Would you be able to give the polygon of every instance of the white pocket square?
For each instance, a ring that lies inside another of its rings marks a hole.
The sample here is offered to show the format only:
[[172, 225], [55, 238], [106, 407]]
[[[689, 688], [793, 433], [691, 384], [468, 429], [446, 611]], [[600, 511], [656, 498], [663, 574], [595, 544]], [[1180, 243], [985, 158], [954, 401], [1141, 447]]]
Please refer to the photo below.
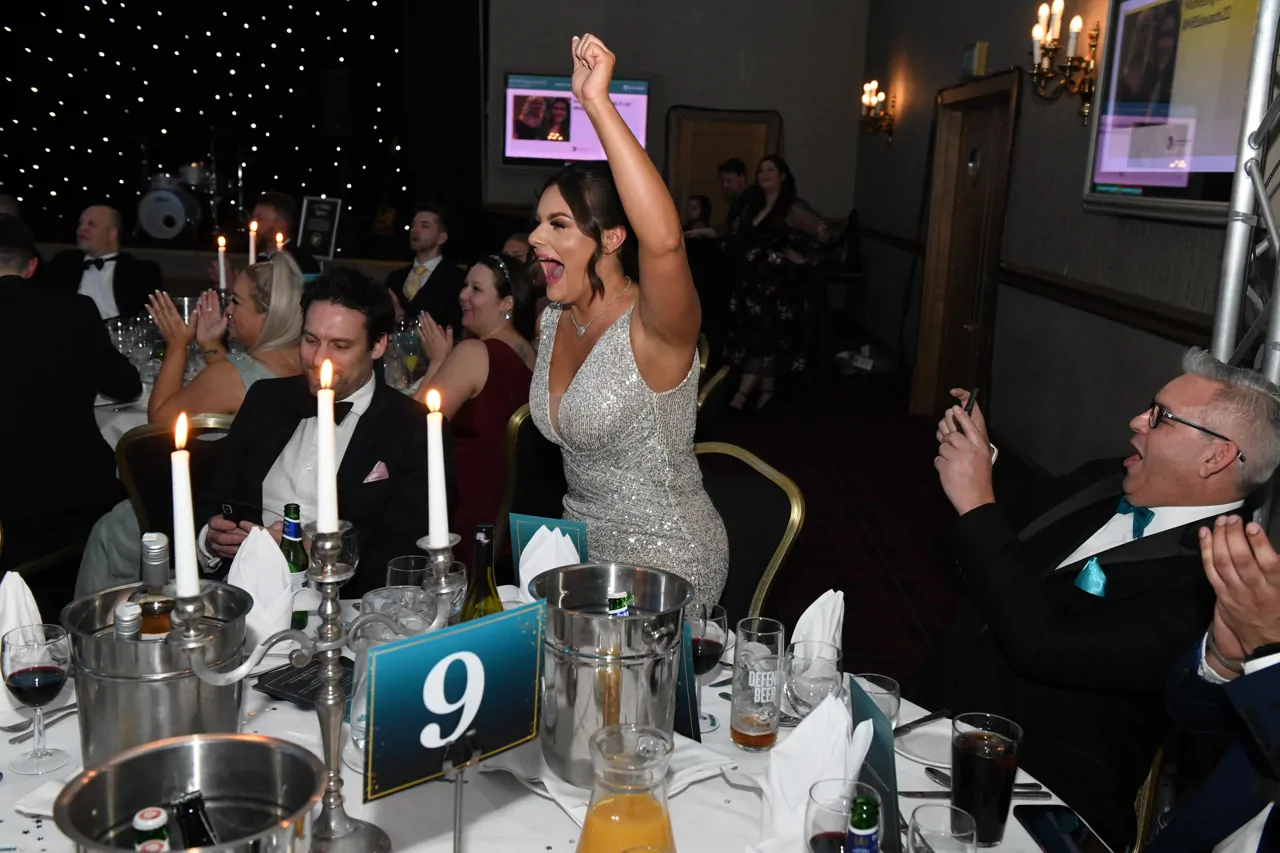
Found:
[[384, 462], [378, 461], [363, 481], [365, 483], [370, 483], [379, 481], [389, 479], [389, 472]]

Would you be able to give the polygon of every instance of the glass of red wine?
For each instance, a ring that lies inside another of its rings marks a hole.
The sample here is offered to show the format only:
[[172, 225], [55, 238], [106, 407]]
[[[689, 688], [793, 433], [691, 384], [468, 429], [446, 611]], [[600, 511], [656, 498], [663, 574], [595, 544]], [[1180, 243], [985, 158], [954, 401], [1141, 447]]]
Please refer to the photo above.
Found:
[[13, 772], [23, 775], [39, 775], [59, 769], [68, 763], [69, 757], [65, 751], [46, 747], [42, 709], [57, 698], [67, 681], [70, 652], [67, 632], [59, 626], [43, 624], [18, 627], [5, 633], [0, 641], [0, 665], [6, 685], [12, 696], [23, 705], [34, 710], [33, 733], [33, 749], [14, 761], [10, 766]]
[[699, 728], [701, 733], [710, 733], [719, 728], [719, 722], [714, 716], [703, 711], [702, 694], [702, 677], [715, 669], [723, 654], [727, 637], [727, 614], [723, 606], [716, 604], [711, 606], [699, 605], [687, 610], [685, 620], [690, 629], [694, 675], [698, 677]]
[[865, 798], [876, 804], [879, 821], [877, 837], [882, 837], [883, 827], [883, 810], [879, 793], [868, 784], [837, 779], [825, 779], [817, 782], [810, 787], [805, 814], [804, 836], [809, 853], [844, 853], [849, 826], [851, 810], [856, 799]]

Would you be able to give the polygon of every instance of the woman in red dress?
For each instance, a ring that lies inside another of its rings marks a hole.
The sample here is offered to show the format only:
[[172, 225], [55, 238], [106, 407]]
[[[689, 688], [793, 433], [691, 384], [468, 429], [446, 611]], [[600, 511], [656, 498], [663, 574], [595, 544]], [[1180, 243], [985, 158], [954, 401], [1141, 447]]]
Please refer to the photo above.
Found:
[[458, 558], [472, 568], [472, 534], [476, 523], [495, 523], [503, 485], [504, 441], [508, 419], [527, 402], [536, 352], [529, 340], [533, 326], [533, 299], [531, 286], [524, 262], [512, 256], [494, 254], [480, 259], [469, 271], [459, 297], [462, 310], [462, 324], [471, 336], [455, 344], [451, 330], [442, 329], [428, 314], [421, 315], [418, 335], [430, 363], [417, 396], [423, 403], [428, 389], [438, 389], [442, 399], [442, 411], [452, 424], [456, 469], [459, 473], [456, 501], [450, 512], [450, 529], [462, 538], [456, 551]]

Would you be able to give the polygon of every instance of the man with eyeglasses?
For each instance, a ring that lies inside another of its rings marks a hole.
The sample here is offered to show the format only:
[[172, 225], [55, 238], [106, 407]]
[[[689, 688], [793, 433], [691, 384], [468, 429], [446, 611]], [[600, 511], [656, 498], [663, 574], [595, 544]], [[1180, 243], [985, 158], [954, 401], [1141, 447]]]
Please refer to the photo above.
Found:
[[966, 392], [952, 392], [961, 400], [939, 422], [937, 468], [943, 488], [959, 516], [948, 542], [969, 592], [950, 631], [923, 667], [911, 697], [927, 707], [993, 712], [1019, 723], [1025, 736], [1018, 762], [1077, 810], [1115, 851], [1124, 849], [1134, 835], [1133, 801], [1166, 727], [1162, 696], [1165, 679], [1179, 654], [1205, 632], [1215, 599], [1198, 559], [1197, 528], [1218, 515], [1238, 510], [1249, 495], [1268, 480], [1280, 459], [1280, 390], [1255, 373], [1223, 364], [1194, 348], [1183, 359], [1183, 374], [1162, 387], [1149, 407], [1129, 421], [1135, 453], [1124, 460], [1123, 469], [1099, 480], [1096, 464], [1081, 470], [1092, 479], [1071, 476], [1055, 481], [1029, 525], [1016, 525], [1006, 507], [997, 503], [992, 486], [992, 455], [981, 410], [965, 415]]

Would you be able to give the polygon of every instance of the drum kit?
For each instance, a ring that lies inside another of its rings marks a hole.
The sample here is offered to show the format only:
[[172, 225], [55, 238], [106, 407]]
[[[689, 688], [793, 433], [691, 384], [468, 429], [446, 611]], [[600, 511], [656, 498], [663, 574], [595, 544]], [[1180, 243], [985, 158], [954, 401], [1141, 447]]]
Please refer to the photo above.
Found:
[[183, 164], [174, 172], [151, 171], [144, 144], [142, 158], [142, 176], [135, 231], [158, 241], [180, 241], [202, 242], [216, 231], [239, 227], [242, 223], [221, 222], [224, 213], [234, 215], [244, 208], [242, 164], [230, 179], [219, 175], [219, 159], [216, 155]]

